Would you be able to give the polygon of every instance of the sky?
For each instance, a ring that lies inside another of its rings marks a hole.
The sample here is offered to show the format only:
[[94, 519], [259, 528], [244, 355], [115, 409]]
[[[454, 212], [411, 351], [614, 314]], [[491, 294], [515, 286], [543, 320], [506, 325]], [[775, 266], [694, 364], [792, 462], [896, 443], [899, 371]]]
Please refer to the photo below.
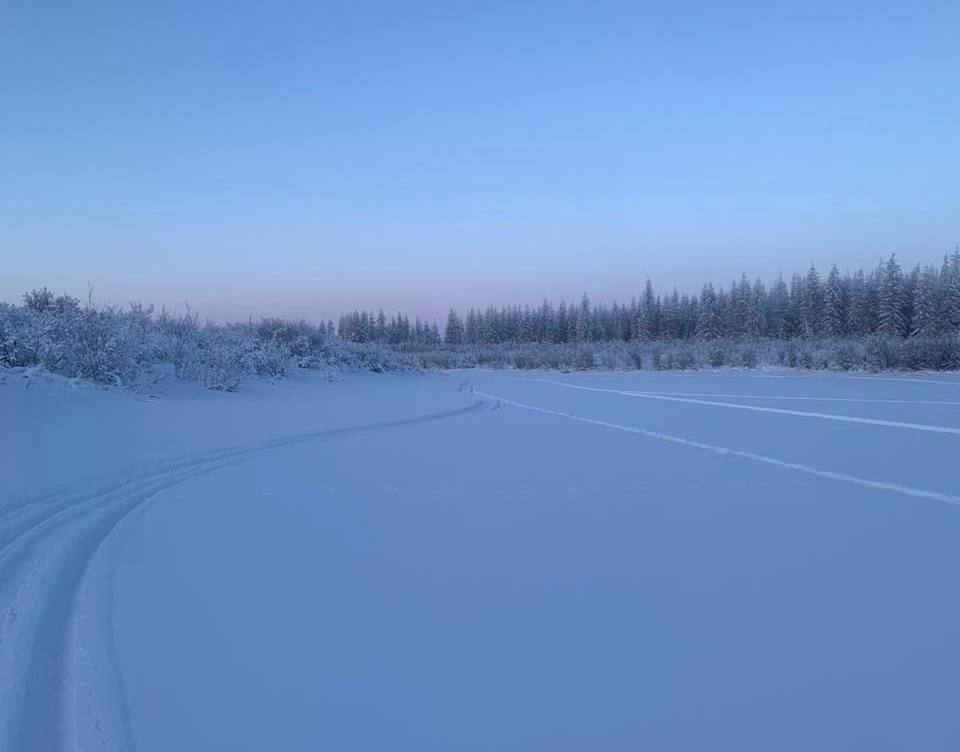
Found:
[[322, 319], [359, 306], [438, 318], [450, 307], [578, 298], [584, 290], [597, 300], [630, 299], [650, 276], [659, 290], [696, 290], [746, 273], [766, 279], [810, 266], [855, 268], [895, 251], [905, 265], [936, 262], [960, 240], [960, 2], [806, 2], [681, 0], [677, 2], [164, 2], [6, 2], [0, 6], [0, 300], [12, 301], [38, 285], [111, 303], [135, 300], [178, 308], [186, 301], [202, 315], [221, 320], [267, 314]]

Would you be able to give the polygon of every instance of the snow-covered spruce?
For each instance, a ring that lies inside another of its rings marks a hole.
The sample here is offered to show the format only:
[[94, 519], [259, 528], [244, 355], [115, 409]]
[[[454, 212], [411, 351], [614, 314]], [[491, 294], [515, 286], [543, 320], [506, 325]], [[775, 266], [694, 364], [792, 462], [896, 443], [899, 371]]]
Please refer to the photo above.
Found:
[[414, 356], [421, 367], [609, 368], [666, 370], [726, 366], [748, 367], [765, 366], [844, 369], [960, 369], [960, 251], [956, 250], [938, 266], [916, 267], [906, 275], [893, 255], [872, 271], [842, 275], [835, 265], [824, 280], [813, 265], [805, 274], [794, 274], [789, 285], [780, 276], [770, 287], [742, 276], [727, 289], [706, 284], [700, 295], [657, 295], [648, 279], [641, 294], [628, 304], [594, 305], [585, 294], [577, 304], [545, 302], [536, 308], [515, 306], [469, 310], [465, 316], [450, 310], [442, 342], [437, 328], [396, 316], [387, 321], [385, 314], [360, 311], [341, 317], [338, 332], [343, 339], [359, 343], [380, 343]]

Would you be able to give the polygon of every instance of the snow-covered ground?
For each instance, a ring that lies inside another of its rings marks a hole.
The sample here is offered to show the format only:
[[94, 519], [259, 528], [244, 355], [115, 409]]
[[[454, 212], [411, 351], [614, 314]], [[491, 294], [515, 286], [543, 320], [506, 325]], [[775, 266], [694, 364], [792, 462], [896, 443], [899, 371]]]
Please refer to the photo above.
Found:
[[147, 395], [69, 386], [60, 380], [5, 375], [0, 399], [0, 749], [276, 750], [529, 750], [533, 749], [950, 750], [959, 748], [960, 610], [955, 593], [960, 576], [960, 375], [872, 376], [743, 372], [564, 374], [473, 371], [430, 375], [354, 375], [337, 384], [304, 375], [226, 395], [172, 382]]

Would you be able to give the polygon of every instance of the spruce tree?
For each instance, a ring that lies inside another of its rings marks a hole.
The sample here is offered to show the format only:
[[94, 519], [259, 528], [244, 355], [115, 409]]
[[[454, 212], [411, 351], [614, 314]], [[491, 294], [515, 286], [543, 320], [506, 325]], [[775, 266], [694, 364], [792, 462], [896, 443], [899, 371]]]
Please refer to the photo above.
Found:
[[824, 291], [823, 304], [822, 327], [823, 333], [829, 336], [838, 336], [843, 333], [845, 321], [845, 306], [844, 293], [838, 268], [835, 264], [830, 271]]
[[951, 256], [945, 256], [941, 273], [941, 293], [940, 310], [941, 324], [947, 331], [956, 332], [960, 329], [960, 248], [954, 250]]
[[882, 269], [878, 294], [878, 332], [894, 336], [903, 336], [906, 332], [906, 325], [904, 313], [906, 298], [902, 271], [893, 253]]
[[445, 340], [448, 345], [462, 345], [464, 340], [464, 331], [463, 326], [459, 317], [455, 311], [451, 309], [448, 316], [445, 332]]
[[812, 336], [820, 333], [822, 329], [823, 293], [819, 273], [812, 263], [799, 289], [799, 308], [801, 333], [805, 336]]
[[640, 338], [647, 340], [655, 338], [657, 334], [657, 327], [656, 302], [651, 281], [647, 278], [640, 305]]
[[935, 333], [937, 328], [936, 305], [936, 271], [932, 268], [927, 266], [919, 275], [913, 290], [911, 329], [910, 334], [914, 336], [930, 335]]
[[699, 313], [696, 325], [696, 337], [707, 340], [718, 338], [721, 334], [721, 325], [718, 299], [712, 284], [706, 284], [703, 289], [700, 299]]
[[578, 342], [585, 342], [591, 340], [592, 319], [590, 302], [588, 297], [585, 292], [577, 311], [575, 326], [575, 340]]

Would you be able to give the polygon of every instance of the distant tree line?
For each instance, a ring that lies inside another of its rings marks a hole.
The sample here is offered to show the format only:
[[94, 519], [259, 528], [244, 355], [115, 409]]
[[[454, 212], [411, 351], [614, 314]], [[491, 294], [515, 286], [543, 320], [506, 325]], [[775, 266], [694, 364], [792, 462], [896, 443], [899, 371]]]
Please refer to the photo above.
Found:
[[628, 304], [593, 305], [586, 295], [576, 304], [544, 302], [536, 308], [513, 306], [449, 313], [442, 336], [437, 324], [397, 314], [388, 319], [383, 312], [359, 311], [342, 316], [338, 325], [264, 319], [232, 324], [202, 323], [191, 311], [176, 316], [134, 303], [126, 309], [102, 307], [42, 288], [25, 294], [19, 306], [0, 302], [0, 368], [39, 368], [104, 384], [129, 385], [167, 373], [219, 389], [237, 389], [245, 377], [281, 377], [292, 368], [318, 369], [329, 374], [356, 369], [378, 371], [411, 368], [681, 369], [767, 366], [812, 369], [869, 370], [960, 370], [960, 248], [936, 266], [917, 266], [906, 274], [893, 254], [871, 271], [841, 274], [835, 265], [823, 279], [815, 267], [767, 286], [743, 275], [727, 288], [707, 284], [699, 295], [657, 293], [648, 279], [640, 295]]
[[424, 346], [433, 346], [443, 344], [443, 339], [436, 323], [426, 324], [417, 317], [412, 325], [407, 317], [402, 314], [394, 315], [388, 321], [382, 309], [375, 314], [369, 311], [359, 311], [341, 316], [337, 329], [338, 336], [350, 342], [361, 343], [371, 342], [397, 346], [409, 343]]
[[[488, 307], [484, 310], [470, 309], [464, 316], [451, 309], [446, 322], [442, 342], [451, 346], [529, 343], [553, 344], [630, 341], [710, 340], [734, 338], [860, 337], [875, 334], [902, 337], [960, 333], [960, 248], [945, 256], [940, 266], [916, 266], [906, 274], [893, 254], [871, 271], [842, 274], [835, 264], [824, 279], [813, 264], [805, 274], [794, 274], [789, 283], [781, 276], [768, 286], [758, 279], [751, 282], [745, 274], [727, 288], [706, 284], [699, 295], [658, 293], [649, 279], [642, 292], [628, 304], [594, 305], [586, 295], [577, 303], [553, 305], [549, 300], [534, 308], [527, 306]], [[360, 311], [340, 317], [338, 336], [353, 342], [374, 342], [396, 346], [432, 346], [442, 344], [438, 326], [417, 321], [412, 325], [402, 314], [387, 320], [383, 313]]]

